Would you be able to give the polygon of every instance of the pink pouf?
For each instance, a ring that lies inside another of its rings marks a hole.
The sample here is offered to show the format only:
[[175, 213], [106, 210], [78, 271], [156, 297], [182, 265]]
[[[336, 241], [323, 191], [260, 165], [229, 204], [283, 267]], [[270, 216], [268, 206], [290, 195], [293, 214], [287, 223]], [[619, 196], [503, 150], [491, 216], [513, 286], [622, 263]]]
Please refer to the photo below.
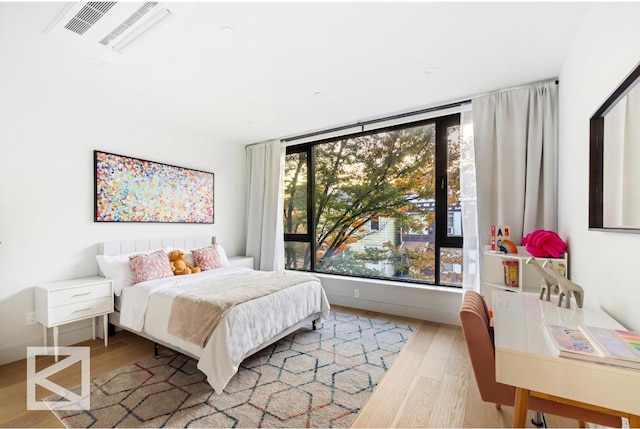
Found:
[[550, 257], [558, 258], [562, 257], [568, 245], [555, 233], [556, 232], [540, 229], [531, 232], [522, 239], [522, 244], [530, 254], [536, 257]]

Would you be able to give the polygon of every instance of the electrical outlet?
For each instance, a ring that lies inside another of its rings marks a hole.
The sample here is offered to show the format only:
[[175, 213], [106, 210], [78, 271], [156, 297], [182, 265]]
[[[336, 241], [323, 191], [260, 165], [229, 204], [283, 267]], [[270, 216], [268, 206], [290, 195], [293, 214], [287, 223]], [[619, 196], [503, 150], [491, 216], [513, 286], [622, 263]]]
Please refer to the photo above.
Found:
[[37, 323], [35, 315], [35, 312], [28, 312], [26, 315], [26, 325], [33, 325]]
[[354, 298], [358, 298], [360, 297], [360, 293], [359, 289], [354, 289]]

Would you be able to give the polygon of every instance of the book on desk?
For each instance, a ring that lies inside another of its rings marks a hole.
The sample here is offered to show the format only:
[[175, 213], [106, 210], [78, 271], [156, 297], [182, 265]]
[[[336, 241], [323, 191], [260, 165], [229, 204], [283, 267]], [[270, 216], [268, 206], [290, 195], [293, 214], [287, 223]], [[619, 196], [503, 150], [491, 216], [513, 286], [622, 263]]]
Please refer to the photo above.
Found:
[[571, 328], [559, 325], [548, 324], [544, 326], [549, 337], [559, 356], [603, 363], [636, 369], [640, 369], [640, 334], [635, 332], [597, 327], [583, 326], [576, 328]]

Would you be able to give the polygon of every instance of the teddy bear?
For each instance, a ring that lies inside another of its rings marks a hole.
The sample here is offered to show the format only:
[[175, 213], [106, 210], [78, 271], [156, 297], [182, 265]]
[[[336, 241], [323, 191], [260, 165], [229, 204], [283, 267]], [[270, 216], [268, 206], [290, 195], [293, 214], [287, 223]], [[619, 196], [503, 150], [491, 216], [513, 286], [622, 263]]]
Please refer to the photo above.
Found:
[[172, 250], [169, 254], [170, 263], [172, 272], [176, 275], [185, 275], [195, 273], [200, 273], [201, 269], [190, 264], [185, 261], [185, 253], [181, 250]]

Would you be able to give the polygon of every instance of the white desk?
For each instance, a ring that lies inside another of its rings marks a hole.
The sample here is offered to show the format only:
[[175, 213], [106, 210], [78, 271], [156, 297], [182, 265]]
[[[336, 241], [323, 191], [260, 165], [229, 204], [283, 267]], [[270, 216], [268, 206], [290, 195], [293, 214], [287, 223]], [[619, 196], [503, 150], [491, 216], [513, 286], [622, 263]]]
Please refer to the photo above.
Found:
[[550, 302], [539, 300], [537, 294], [492, 291], [496, 357], [496, 381], [516, 387], [516, 402], [514, 408], [514, 427], [524, 427], [530, 391], [547, 394], [628, 413], [631, 427], [640, 427], [640, 371], [574, 359], [557, 357], [550, 344], [544, 329], [544, 324], [559, 324], [571, 327], [586, 325], [625, 329], [600, 309], [588, 308], [579, 309], [572, 298], [571, 309], [557, 307], [557, 296], [552, 296]]

